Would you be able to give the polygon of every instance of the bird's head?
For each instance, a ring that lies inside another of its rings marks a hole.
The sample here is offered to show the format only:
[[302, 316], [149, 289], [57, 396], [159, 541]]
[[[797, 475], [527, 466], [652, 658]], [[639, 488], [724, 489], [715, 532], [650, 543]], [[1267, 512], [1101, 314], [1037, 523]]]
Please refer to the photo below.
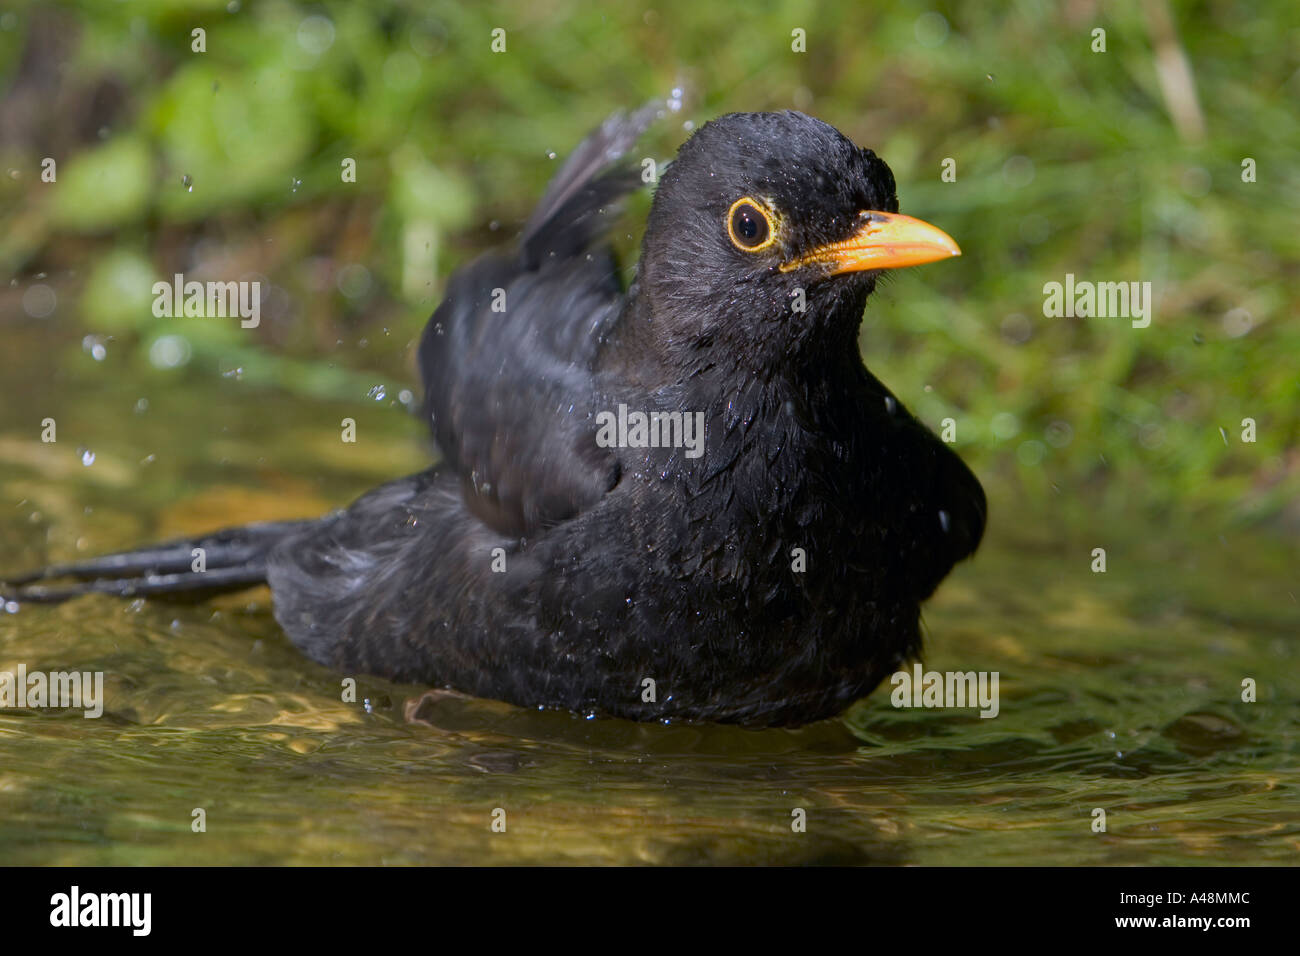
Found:
[[745, 347], [745, 353], [782, 361], [805, 346], [856, 333], [864, 302], [880, 271], [931, 262], [961, 254], [954, 240], [932, 225], [899, 214], [893, 175], [886, 164], [869, 149], [859, 148], [833, 127], [800, 112], [738, 113], [722, 116], [699, 129], [683, 146], [659, 183], [648, 222], [641, 262], [641, 282], [656, 321], [680, 351], [715, 344]]

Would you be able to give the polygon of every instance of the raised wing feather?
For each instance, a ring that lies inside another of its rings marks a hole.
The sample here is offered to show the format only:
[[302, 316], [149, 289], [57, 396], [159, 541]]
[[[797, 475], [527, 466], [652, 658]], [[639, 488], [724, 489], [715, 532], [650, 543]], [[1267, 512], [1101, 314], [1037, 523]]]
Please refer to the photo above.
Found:
[[495, 531], [522, 536], [581, 512], [603, 496], [620, 478], [614, 455], [596, 446], [590, 366], [602, 334], [617, 317], [624, 298], [613, 257], [601, 243], [614, 218], [620, 198], [640, 185], [640, 178], [627, 169], [611, 168], [659, 113], [655, 103], [628, 116], [616, 114], [584, 141], [560, 170], [524, 230], [516, 253], [483, 257], [456, 274], [424, 333], [418, 358], [425, 387], [425, 414], [448, 463], [460, 474], [468, 506]]

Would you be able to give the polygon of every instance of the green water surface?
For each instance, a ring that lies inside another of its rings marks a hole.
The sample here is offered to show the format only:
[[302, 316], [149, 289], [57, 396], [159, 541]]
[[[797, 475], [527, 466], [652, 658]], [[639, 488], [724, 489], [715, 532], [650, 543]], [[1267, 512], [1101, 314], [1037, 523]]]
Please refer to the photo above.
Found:
[[[100, 720], [63, 710], [0, 710], [0, 862], [12, 864], [490, 864], [528, 863], [1275, 864], [1300, 860], [1296, 542], [1275, 529], [1203, 526], [1173, 512], [1157, 519], [1084, 506], [1070, 488], [1028, 502], [992, 483], [990, 532], [976, 560], [959, 568], [925, 609], [927, 668], [1000, 672], [1001, 712], [894, 709], [886, 686], [839, 719], [795, 731], [629, 724], [450, 698], [407, 707], [424, 689], [361, 677], [357, 703], [342, 701], [341, 676], [305, 660], [276, 628], [265, 589], [196, 604], [94, 598], [0, 614], [0, 669], [104, 671], [107, 701]], [[330, 403], [293, 397], [191, 369], [172, 378], [135, 375], [111, 343], [104, 359], [28, 328], [0, 362], [0, 570], [10, 570], [248, 520], [319, 513], [389, 477], [421, 468], [429, 451], [389, 382], [384, 398]], [[357, 419], [359, 443], [340, 443], [338, 421]], [[40, 420], [58, 421], [58, 442], [40, 443]], [[1095, 547], [1107, 549], [1107, 573], [1090, 570]], [[1242, 701], [1244, 679], [1257, 682], [1257, 701]], [[1106, 811], [1106, 832], [1093, 832], [1094, 809]], [[206, 832], [191, 829], [196, 807], [206, 812]], [[806, 832], [791, 828], [797, 808], [806, 811]], [[495, 810], [504, 810], [505, 832], [492, 830]]]

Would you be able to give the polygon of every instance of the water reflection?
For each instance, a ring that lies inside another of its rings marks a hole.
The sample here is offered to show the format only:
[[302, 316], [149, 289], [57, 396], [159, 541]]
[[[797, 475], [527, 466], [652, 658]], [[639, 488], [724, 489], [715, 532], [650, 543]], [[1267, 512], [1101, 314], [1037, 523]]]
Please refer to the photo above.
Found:
[[[0, 850], [8, 863], [136, 864], [141, 863], [1051, 863], [1294, 862], [1300, 843], [1295, 701], [1300, 692], [1294, 640], [1300, 612], [1287, 596], [1295, 549], [1273, 537], [1122, 522], [1100, 528], [1096, 516], [1037, 510], [994, 498], [992, 535], [975, 563], [960, 569], [926, 610], [928, 668], [1000, 672], [1001, 713], [985, 721], [975, 711], [894, 710], [886, 687], [840, 719], [792, 731], [596, 720], [449, 696], [360, 677], [355, 700], [344, 700], [342, 677], [305, 660], [278, 631], [264, 590], [196, 604], [91, 599], [0, 614], [0, 668], [103, 670], [106, 702], [102, 719], [56, 710], [0, 710]], [[133, 414], [140, 395], [107, 381], [48, 385], [35, 368], [14, 370], [2, 389], [58, 414], [68, 447], [35, 447], [17, 402], [1, 402], [0, 549], [8, 568], [241, 521], [316, 514], [423, 460], [415, 422], [359, 393], [353, 406], [290, 400], [225, 380], [157, 392], [146, 416]], [[367, 417], [367, 456], [339, 456], [332, 426], [343, 413]], [[1104, 534], [1114, 570], [1091, 575], [1088, 550]], [[95, 462], [86, 468], [76, 458], [77, 435], [94, 435]], [[1258, 701], [1241, 701], [1244, 678], [1258, 681]], [[1107, 831], [1091, 829], [1096, 807], [1107, 811]], [[192, 830], [195, 808], [205, 810], [206, 833]]]

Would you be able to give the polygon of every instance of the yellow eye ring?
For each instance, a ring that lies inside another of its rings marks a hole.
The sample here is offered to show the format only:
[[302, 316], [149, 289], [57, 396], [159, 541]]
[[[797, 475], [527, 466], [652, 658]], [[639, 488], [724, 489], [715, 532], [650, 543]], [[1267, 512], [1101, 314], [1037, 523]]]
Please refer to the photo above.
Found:
[[726, 224], [729, 238], [737, 248], [748, 253], [755, 253], [766, 249], [776, 241], [776, 230], [771, 216], [763, 204], [748, 195], [735, 201], [727, 211]]

